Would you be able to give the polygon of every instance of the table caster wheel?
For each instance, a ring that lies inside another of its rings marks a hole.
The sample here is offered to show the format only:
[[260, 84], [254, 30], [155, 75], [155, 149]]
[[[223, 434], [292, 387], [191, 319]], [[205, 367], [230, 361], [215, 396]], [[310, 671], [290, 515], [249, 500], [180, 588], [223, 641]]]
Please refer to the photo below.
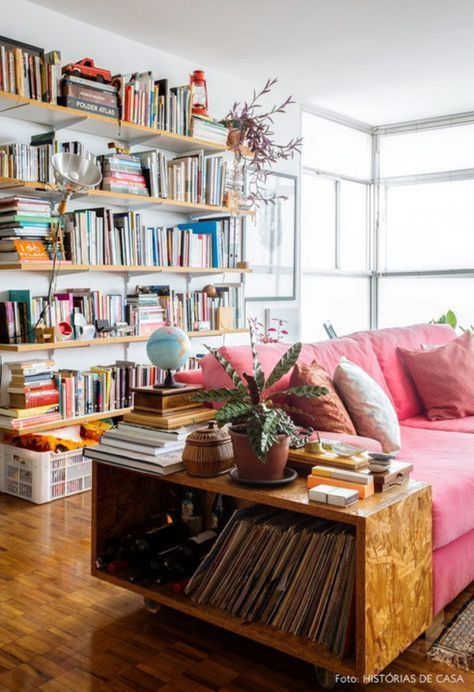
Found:
[[161, 609], [161, 605], [157, 602], [150, 598], [146, 597], [144, 599], [144, 604], [148, 611], [153, 614], [157, 614], [160, 610]]
[[335, 673], [327, 670], [319, 666], [315, 666], [315, 672], [317, 680], [320, 686], [324, 689], [330, 690], [334, 688], [335, 684]]

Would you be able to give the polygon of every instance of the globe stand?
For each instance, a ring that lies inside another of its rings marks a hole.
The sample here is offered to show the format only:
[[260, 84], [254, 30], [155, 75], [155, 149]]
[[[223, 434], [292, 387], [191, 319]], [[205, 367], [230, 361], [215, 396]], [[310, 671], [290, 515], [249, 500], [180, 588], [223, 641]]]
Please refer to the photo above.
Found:
[[160, 389], [174, 388], [178, 388], [187, 387], [186, 383], [180, 383], [176, 381], [172, 372], [170, 369], [167, 369], [165, 378], [163, 384], [155, 384], [153, 388]]

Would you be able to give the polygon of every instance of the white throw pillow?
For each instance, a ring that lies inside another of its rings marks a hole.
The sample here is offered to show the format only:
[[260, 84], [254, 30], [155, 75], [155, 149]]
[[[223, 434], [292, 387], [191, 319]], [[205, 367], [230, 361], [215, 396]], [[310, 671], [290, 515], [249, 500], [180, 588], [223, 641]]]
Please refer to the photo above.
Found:
[[378, 440], [383, 447], [384, 453], [399, 450], [401, 445], [400, 428], [396, 413], [392, 404], [388, 397], [376, 381], [365, 372], [362, 368], [343, 357], [336, 368], [334, 373], [333, 380], [338, 392], [346, 407], [359, 435], [372, 438]]

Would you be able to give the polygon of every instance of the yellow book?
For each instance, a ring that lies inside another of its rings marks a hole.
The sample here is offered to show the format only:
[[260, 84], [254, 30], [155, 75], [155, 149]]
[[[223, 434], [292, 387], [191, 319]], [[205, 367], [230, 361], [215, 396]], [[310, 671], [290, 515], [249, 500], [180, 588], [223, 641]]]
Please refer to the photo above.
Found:
[[60, 407], [56, 404], [22, 409], [6, 407], [4, 408], [0, 408], [0, 415], [7, 416], [11, 418], [22, 419], [27, 419], [41, 416], [49, 413], [58, 411]]

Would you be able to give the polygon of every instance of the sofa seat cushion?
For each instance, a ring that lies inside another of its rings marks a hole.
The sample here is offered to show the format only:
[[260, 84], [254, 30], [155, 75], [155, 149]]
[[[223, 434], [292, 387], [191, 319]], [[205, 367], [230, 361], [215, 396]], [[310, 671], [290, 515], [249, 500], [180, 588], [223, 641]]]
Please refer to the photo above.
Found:
[[[310, 365], [315, 359], [331, 376], [342, 357], [345, 356], [365, 370], [382, 388], [389, 396], [389, 391], [376, 357], [369, 343], [364, 345], [350, 337], [343, 337], [338, 339], [310, 344], [304, 344], [298, 362], [305, 365]], [[225, 387], [231, 387], [232, 383], [230, 378], [213, 356], [209, 354], [202, 359], [200, 364], [203, 372], [203, 383], [206, 388]], [[222, 346], [218, 351], [230, 362], [240, 376], [245, 372], [252, 372], [252, 357], [250, 346]], [[290, 343], [277, 343], [275, 344], [261, 344], [257, 348], [263, 371], [267, 377], [283, 354], [289, 349]], [[292, 370], [268, 391], [275, 392], [288, 388]]]
[[435, 615], [474, 581], [474, 529], [468, 533], [461, 536], [454, 541], [433, 552], [433, 606]]
[[468, 532], [474, 529], [474, 438], [462, 433], [423, 429], [408, 427], [401, 424], [402, 450], [398, 457], [400, 461], [407, 461], [413, 464], [414, 469], [412, 475], [415, 479], [428, 482], [432, 485], [433, 503], [433, 549], [440, 548]]
[[415, 416], [423, 412], [423, 406], [419, 398], [412, 380], [397, 351], [399, 347], [411, 350], [421, 349], [423, 345], [443, 345], [454, 339], [457, 335], [452, 328], [446, 325], [431, 324], [422, 324], [406, 327], [382, 329], [370, 332], [361, 332], [350, 336], [364, 345], [370, 344], [376, 355], [392, 398], [399, 420]]
[[403, 420], [402, 425], [407, 427], [418, 428], [429, 430], [435, 430], [451, 432], [468, 433], [474, 433], [474, 416], [469, 416], [462, 418], [455, 419], [437, 420], [432, 421], [428, 419], [424, 415], [420, 415]]

